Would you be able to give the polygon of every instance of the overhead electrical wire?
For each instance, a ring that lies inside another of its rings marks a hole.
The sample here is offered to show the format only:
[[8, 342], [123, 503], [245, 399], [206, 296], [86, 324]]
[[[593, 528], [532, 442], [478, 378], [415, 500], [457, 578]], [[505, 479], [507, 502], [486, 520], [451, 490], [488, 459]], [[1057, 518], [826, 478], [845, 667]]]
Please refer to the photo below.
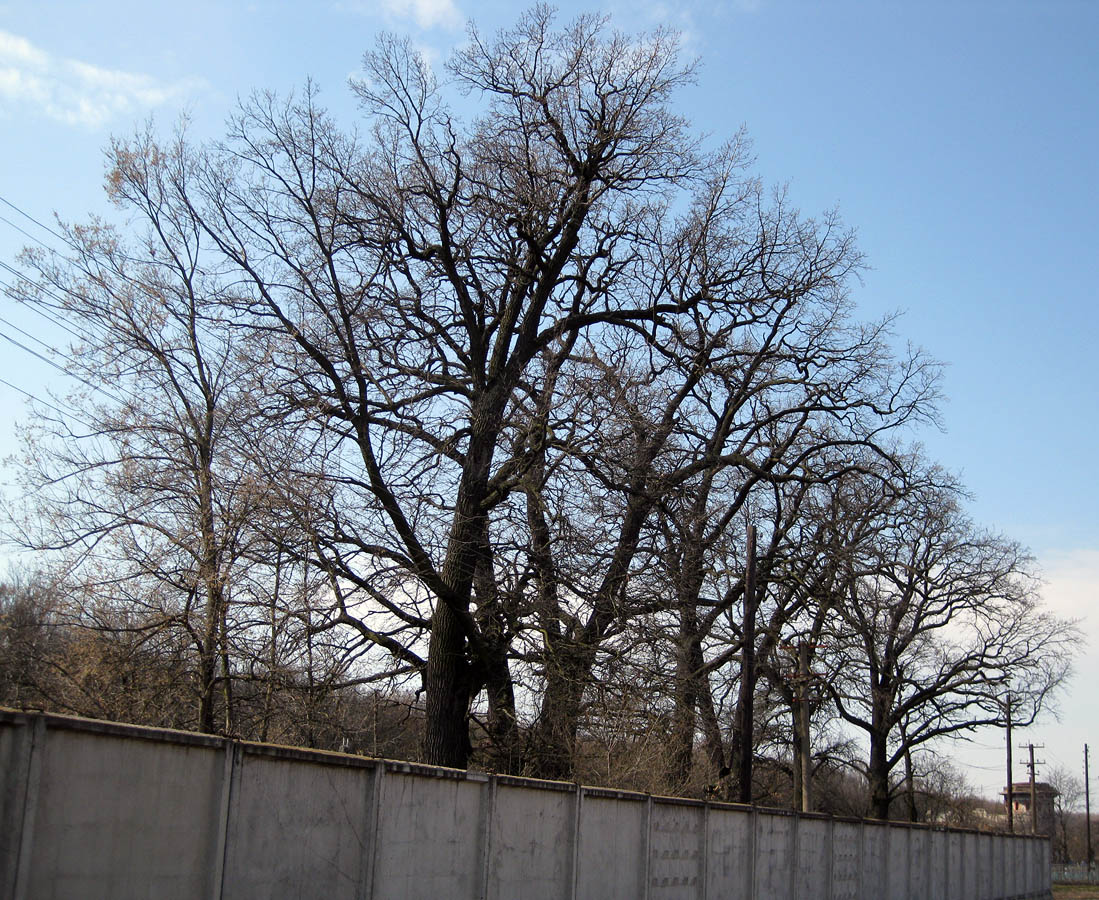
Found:
[[[64, 236], [28, 213], [1, 195], [0, 196], [0, 201], [7, 206], [44, 230], [61, 240], [68, 245], [72, 246], [69, 240]], [[43, 243], [29, 234], [27, 236], [39, 243]], [[14, 226], [18, 230], [22, 231], [18, 226]]]
[[[54, 308], [30, 298], [26, 298], [21, 301], [24, 306], [51, 323], [81, 341], [90, 342], [91, 340], [87, 334], [79, 332], [60, 319], [44, 310]], [[46, 287], [40, 283], [28, 278], [22, 273], [0, 260], [0, 268], [19, 278], [35, 286], [38, 290], [52, 298], [60, 304], [61, 300]], [[0, 279], [0, 285], [6, 288], [11, 296], [17, 296], [21, 293], [17, 287]]]
[[[41, 294], [52, 299], [57, 307], [28, 295], [15, 286], [0, 279], [0, 287], [5, 288], [10, 296], [56, 327], [65, 331], [77, 340], [92, 344], [100, 342], [102, 337], [91, 337], [53, 315], [63, 306], [66, 300], [55, 292], [55, 286], [37, 281], [0, 259], [0, 268], [33, 287]], [[127, 405], [125, 401], [103, 387], [79, 375], [28, 347], [7, 333], [0, 331], [0, 336], [11, 343], [105, 396], [121, 406]], [[0, 202], [9, 207], [74, 250], [78, 249], [66, 236], [51, 228], [0, 194]], [[70, 355], [24, 330], [7, 319], [0, 320], [63, 359], [72, 360]], [[56, 253], [55, 249], [5, 217], [0, 215], [0, 220], [35, 242], [49, 252]], [[122, 272], [115, 272], [119, 278], [151, 296], [156, 297], [146, 284]], [[27, 391], [4, 381], [1, 382], [49, 407], [66, 414]]]
[[35, 402], [53, 410], [59, 414], [78, 423], [91, 431], [95, 429], [89, 424], [73, 412], [64, 410], [57, 406], [18, 386], [0, 377], [0, 383], [22, 394]]
[[124, 405], [123, 401], [101, 386], [79, 375], [72, 372], [60, 364], [46, 356], [34, 350], [0, 329], [0, 336], [14, 345], [58, 370], [64, 374], [81, 382], [90, 388], [101, 393], [116, 403]]
[[[125, 402], [103, 387], [71, 371], [62, 365], [27, 346], [7, 333], [0, 331], [0, 337], [68, 376], [73, 378], [121, 405]], [[78, 340], [91, 343], [89, 336], [76, 330], [46, 310], [52, 307], [25, 297], [22, 304], [56, 327], [60, 328]], [[0, 201], [39, 227], [71, 247], [71, 241], [1, 195]], [[25, 274], [1, 259], [0, 267], [15, 277], [31, 283], [44, 294], [61, 304], [62, 300], [47, 286], [28, 278]], [[67, 354], [1, 316], [0, 321], [62, 358], [71, 359]], [[6, 217], [0, 215], [0, 220], [52, 253], [53, 248]], [[4, 384], [63, 415], [70, 415], [29, 392], [4, 380]], [[0, 280], [1, 285], [13, 296], [20, 293], [14, 285]]]
[[51, 352], [57, 352], [57, 348], [20, 327], [6, 318], [0, 316], [0, 323], [6, 324], [11, 328], [40, 345]]

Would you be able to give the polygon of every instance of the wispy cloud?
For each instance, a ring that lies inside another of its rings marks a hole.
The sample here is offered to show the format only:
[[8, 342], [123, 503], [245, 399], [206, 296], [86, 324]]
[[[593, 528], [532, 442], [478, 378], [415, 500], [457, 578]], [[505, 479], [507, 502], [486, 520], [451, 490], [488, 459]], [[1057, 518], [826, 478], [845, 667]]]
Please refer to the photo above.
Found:
[[196, 78], [168, 84], [147, 75], [104, 68], [77, 60], [54, 56], [19, 36], [0, 30], [0, 107], [20, 107], [37, 110], [42, 115], [69, 125], [98, 128], [114, 120], [134, 117], [142, 112], [185, 97], [206, 85]]
[[438, 28], [453, 30], [461, 28], [465, 22], [465, 18], [452, 0], [336, 0], [335, 9], [362, 15], [377, 15], [380, 11], [387, 19], [403, 22], [413, 21], [420, 29]]
[[[1045, 554], [1040, 559], [1043, 575], [1046, 583], [1043, 592], [1047, 605], [1060, 615], [1072, 618], [1085, 618], [1090, 614], [1095, 619], [1094, 587], [1099, 579], [1099, 549], [1086, 548]], [[1093, 631], [1099, 628], [1099, 621], [1091, 623]], [[1094, 636], [1099, 637], [1099, 630]]]

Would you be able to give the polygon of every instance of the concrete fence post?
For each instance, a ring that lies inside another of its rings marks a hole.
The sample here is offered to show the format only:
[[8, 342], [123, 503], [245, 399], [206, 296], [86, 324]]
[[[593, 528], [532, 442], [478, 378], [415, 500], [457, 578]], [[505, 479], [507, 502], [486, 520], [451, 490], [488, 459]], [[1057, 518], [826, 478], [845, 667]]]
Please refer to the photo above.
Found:
[[223, 894], [225, 869], [230, 839], [230, 820], [232, 812], [232, 802], [235, 784], [239, 777], [239, 770], [243, 762], [241, 745], [226, 737], [223, 747], [224, 760], [221, 782], [217, 839], [215, 847], [212, 893], [213, 900], [221, 900]]
[[704, 802], [703, 813], [702, 838], [701, 880], [701, 891], [699, 896], [704, 900], [709, 897], [709, 866], [710, 844], [710, 822], [711, 810], [709, 800]]
[[489, 896], [490, 874], [490, 867], [492, 852], [493, 824], [495, 819], [498, 784], [497, 776], [493, 773], [481, 789], [486, 794], [481, 805], [481, 816], [480, 831], [481, 849], [480, 900], [488, 900]]
[[913, 846], [916, 842], [913, 838], [913, 830], [909, 827], [906, 832], [905, 839], [906, 850], [905, 855], [906, 874], [905, 881], [906, 886], [905, 897], [913, 897], [914, 893], [912, 857], [913, 857]]
[[940, 863], [943, 872], [942, 893], [943, 900], [949, 900], [951, 887], [951, 869], [950, 846], [950, 836], [949, 832], [936, 832], [932, 835], [939, 834], [943, 835], [940, 843], [942, 847], [942, 859]]
[[[966, 879], [965, 842], [965, 835], [961, 834], [956, 837], [959, 846], [957, 870], [952, 874], [951, 883], [952, 889], [947, 896], [949, 900], [956, 896], [960, 898], [964, 894]], [[954, 835], [952, 834], [947, 837], [953, 841]]]
[[835, 879], [835, 855], [836, 851], [835, 838], [835, 820], [830, 816], [827, 822], [826, 835], [826, 874], [828, 889], [827, 896], [828, 900], [834, 900], [836, 892]]
[[857, 839], [858, 843], [856, 850], [856, 864], [857, 896], [862, 897], [867, 896], [867, 883], [866, 872], [867, 862], [866, 839], [866, 824], [864, 820], [859, 822], [857, 827], [858, 835]]
[[371, 775], [367, 782], [369, 786], [369, 801], [366, 805], [366, 820], [364, 824], [364, 833], [367, 838], [367, 845], [363, 850], [363, 855], [360, 861], [360, 871], [358, 895], [359, 900], [373, 900], [375, 876], [377, 865], [378, 846], [380, 842], [382, 815], [381, 797], [386, 767], [384, 760], [377, 759], [374, 763]]
[[27, 726], [24, 741], [25, 767], [19, 767], [26, 774], [21, 807], [15, 810], [19, 826], [19, 841], [16, 855], [13, 900], [25, 900], [28, 896], [28, 886], [31, 876], [31, 857], [33, 848], [34, 830], [38, 804], [42, 762], [46, 739], [46, 723], [44, 717], [38, 716]]
[[582, 813], [583, 805], [583, 787], [577, 782], [575, 790], [573, 833], [571, 863], [571, 889], [569, 895], [572, 900], [577, 900], [578, 894]]
[[790, 875], [789, 896], [795, 899], [798, 895], [798, 885], [800, 872], [801, 854], [800, 844], [801, 840], [800, 815], [794, 813], [792, 817], [791, 839], [789, 846], [790, 857], [788, 869]]
[[644, 832], [643, 889], [643, 900], [650, 900], [650, 886], [652, 875], [652, 835], [653, 801], [652, 795], [648, 794], [646, 798], [646, 804]]
[[757, 900], [756, 881], [756, 861], [758, 842], [759, 816], [757, 809], [753, 806], [749, 811], [748, 846], [748, 864], [746, 868], [746, 875], [747, 881], [745, 895], [750, 900]]

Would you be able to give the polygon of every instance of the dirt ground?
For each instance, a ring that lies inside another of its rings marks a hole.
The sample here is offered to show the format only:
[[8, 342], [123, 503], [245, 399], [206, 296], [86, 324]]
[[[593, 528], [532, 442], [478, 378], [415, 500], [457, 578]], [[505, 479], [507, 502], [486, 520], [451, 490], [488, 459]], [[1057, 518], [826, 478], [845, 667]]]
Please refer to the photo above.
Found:
[[1053, 897], [1057, 900], [1089, 900], [1089, 898], [1099, 898], [1099, 885], [1069, 884], [1053, 884]]

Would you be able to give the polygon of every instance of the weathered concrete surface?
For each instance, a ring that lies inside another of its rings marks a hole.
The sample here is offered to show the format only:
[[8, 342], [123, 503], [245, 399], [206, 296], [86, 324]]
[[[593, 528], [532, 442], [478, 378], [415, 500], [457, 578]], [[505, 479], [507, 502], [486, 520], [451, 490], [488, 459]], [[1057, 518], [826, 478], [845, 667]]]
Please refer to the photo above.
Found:
[[1049, 842], [1039, 839], [830, 818], [692, 801], [228, 741], [191, 734], [0, 710], [0, 898], [182, 898], [286, 898], [532, 900], [775, 900], [881, 898], [1045, 898], [1050, 892]]

